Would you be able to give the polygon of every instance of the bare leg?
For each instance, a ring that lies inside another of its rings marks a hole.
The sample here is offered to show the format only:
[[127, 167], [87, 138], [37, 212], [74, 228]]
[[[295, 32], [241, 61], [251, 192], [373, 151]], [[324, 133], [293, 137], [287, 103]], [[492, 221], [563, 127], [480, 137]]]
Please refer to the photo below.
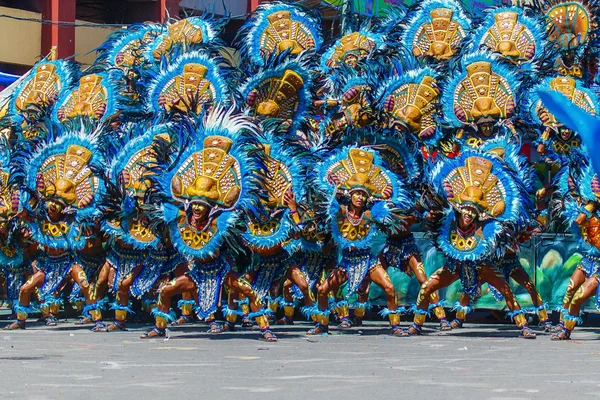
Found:
[[429, 304], [431, 300], [431, 294], [439, 290], [448, 286], [460, 278], [457, 271], [453, 272], [447, 268], [443, 267], [432, 274], [421, 286], [417, 299], [416, 309], [413, 324], [405, 331], [404, 331], [402, 336], [409, 336], [415, 334], [420, 334], [421, 328], [425, 321]]
[[37, 288], [42, 287], [44, 281], [45, 275], [42, 271], [38, 270], [30, 276], [28, 280], [21, 286], [19, 294], [18, 305], [16, 308], [17, 314], [17, 320], [3, 329], [7, 330], [20, 329], [25, 329], [25, 323], [27, 318], [27, 314], [32, 311], [31, 306], [31, 297]]
[[[435, 315], [440, 322], [440, 329], [444, 331], [453, 329], [450, 325], [447, 320], [444, 308], [442, 302], [440, 301], [438, 292], [434, 292], [430, 297], [430, 306], [433, 310]], [[413, 254], [408, 261], [408, 266], [412, 271], [418, 281], [421, 285], [426, 282], [427, 278], [423, 262], [419, 254]]]
[[517, 268], [512, 271], [510, 276], [521, 286], [524, 287], [531, 297], [533, 303], [536, 308], [537, 314], [538, 312], [539, 324], [543, 326], [545, 331], [550, 331], [552, 326], [549, 318], [547, 312], [546, 307], [534, 284], [525, 270], [521, 267], [522, 268]]
[[479, 276], [481, 281], [493, 285], [503, 296], [507, 306], [510, 311], [515, 323], [521, 330], [521, 337], [529, 339], [535, 339], [536, 336], [527, 325], [524, 311], [521, 308], [508, 284], [500, 272], [495, 269], [488, 266], [481, 266], [479, 269]]
[[598, 285], [598, 279], [595, 275], [591, 277], [586, 279], [584, 283], [578, 289], [573, 297], [569, 307], [569, 312], [565, 315], [563, 320], [564, 328], [556, 334], [552, 336], [552, 340], [569, 340], [572, 331], [578, 323], [581, 323], [580, 312], [583, 305], [588, 299], [595, 295]]
[[397, 335], [401, 334], [402, 330], [400, 327], [400, 315], [398, 311], [397, 298], [395, 289], [389, 276], [383, 267], [379, 263], [369, 271], [369, 278], [382, 289], [386, 295], [387, 309], [383, 311], [383, 315], [387, 314], [388, 315], [392, 331], [392, 334]]
[[452, 322], [451, 325], [452, 329], [462, 328], [464, 323], [467, 315], [470, 311], [470, 307], [471, 297], [468, 293], [463, 293], [459, 299], [459, 302], [453, 307], [457, 310], [456, 317]]
[[309, 335], [328, 333], [329, 320], [328, 299], [329, 292], [336, 291], [347, 279], [347, 274], [343, 271], [339, 269], [334, 269], [318, 287], [318, 296], [317, 294], [318, 309], [315, 313], [317, 317], [315, 328], [311, 329], [306, 333]]

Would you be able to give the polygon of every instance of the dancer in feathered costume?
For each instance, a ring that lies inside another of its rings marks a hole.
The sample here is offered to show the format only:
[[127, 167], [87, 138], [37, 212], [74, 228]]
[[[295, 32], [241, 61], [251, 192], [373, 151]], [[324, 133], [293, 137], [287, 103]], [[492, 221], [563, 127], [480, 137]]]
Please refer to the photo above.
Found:
[[174, 319], [171, 310], [171, 298], [181, 292], [198, 290], [198, 314], [206, 318], [217, 310], [222, 284], [226, 285], [232, 293], [231, 310], [235, 311], [236, 305], [233, 300], [237, 294], [245, 295], [250, 300], [250, 307], [259, 322], [262, 337], [268, 340], [277, 340], [270, 330], [259, 297], [246, 279], [230, 269], [228, 251], [234, 251], [240, 246], [234, 241], [240, 218], [239, 213], [251, 203], [256, 187], [256, 177], [253, 172], [260, 168], [252, 156], [256, 144], [250, 136], [256, 133], [256, 126], [241, 116], [234, 116], [231, 111], [216, 110], [209, 114], [204, 124], [194, 130], [192, 140], [172, 168], [166, 173], [155, 177], [168, 202], [162, 203], [162, 217], [168, 225], [173, 245], [189, 261], [189, 272], [161, 287], [157, 308], [153, 310], [156, 320], [155, 327], [141, 338], [148, 338], [165, 335], [167, 321]]
[[151, 68], [144, 56], [146, 49], [155, 42], [157, 38], [165, 29], [159, 24], [148, 23], [132, 25], [127, 29], [117, 31], [109, 35], [104, 43], [97, 50], [97, 56], [95, 61], [95, 65], [101, 65], [108, 69], [118, 69], [122, 71], [126, 84], [126, 89], [123, 91], [127, 101], [127, 107], [124, 108], [123, 112], [129, 115], [141, 112], [142, 101], [145, 95], [146, 85], [144, 78], [144, 69]]
[[144, 48], [144, 56], [150, 64], [161, 65], [165, 62], [174, 63], [180, 55], [190, 52], [202, 50], [211, 50], [219, 48], [222, 44], [218, 37], [228, 20], [226, 17], [218, 19], [211, 15], [207, 15], [188, 17], [168, 24], [167, 27], [162, 29], [163, 33], [156, 37], [149, 45]]
[[526, 15], [523, 9], [516, 7], [506, 7], [489, 10], [483, 23], [474, 34], [472, 41], [473, 51], [486, 50], [497, 55], [511, 64], [522, 65], [540, 58], [544, 50], [544, 35], [540, 27], [540, 21], [534, 17]]
[[448, 201], [450, 207], [445, 210], [446, 214], [436, 240], [436, 245], [446, 256], [447, 264], [432, 275], [422, 286], [417, 299], [417, 308], [413, 324], [404, 334], [408, 336], [414, 334], [420, 334], [428, 309], [431, 293], [443, 288], [460, 279], [463, 291], [470, 296], [477, 295], [481, 282], [486, 282], [494, 286], [504, 297], [512, 318], [521, 330], [521, 336], [525, 338], [536, 338], [535, 334], [528, 328], [524, 310], [519, 306], [508, 284], [500, 272], [492, 266], [496, 257], [503, 257], [512, 242], [510, 237], [512, 228], [521, 224], [529, 216], [529, 208], [526, 191], [519, 177], [504, 162], [494, 155], [473, 150], [467, 150], [454, 159], [441, 160], [434, 167], [431, 173], [431, 183], [433, 187], [438, 188], [440, 196]]
[[[538, 316], [540, 325], [548, 332], [552, 327], [547, 311], [547, 307], [537, 290], [532, 280], [521, 264], [519, 255], [521, 245], [529, 240], [533, 233], [539, 228], [534, 218], [533, 204], [526, 199], [522, 199], [526, 212], [521, 219], [510, 225], [505, 225], [505, 229], [509, 234], [511, 241], [507, 246], [506, 252], [494, 261], [494, 266], [502, 272], [505, 279], [508, 283], [511, 278], [528, 292], [534, 306], [533, 310]], [[486, 142], [480, 149], [484, 153], [497, 157], [504, 162], [506, 167], [518, 176], [519, 180], [528, 193], [529, 198], [533, 198], [534, 176], [533, 169], [523, 155], [519, 154], [519, 145], [513, 142], [506, 136], [499, 136]], [[456, 319], [452, 323], [453, 328], [462, 327], [467, 313], [471, 310], [470, 303], [470, 297], [466, 292], [454, 306], [457, 311]], [[490, 291], [499, 302], [504, 296], [495, 288], [490, 285]]]
[[590, 71], [587, 67], [587, 58], [591, 55], [588, 48], [596, 36], [598, 25], [598, 2], [594, 0], [589, 1], [585, 0], [580, 1], [548, 0], [539, 2], [542, 11], [545, 15], [547, 39], [554, 44], [555, 49], [559, 52], [554, 63], [554, 68], [559, 75], [577, 78], [582, 78], [591, 80]]
[[[260, 155], [265, 171], [257, 171], [257, 178], [260, 178], [261, 186], [260, 200], [256, 206], [244, 213], [244, 221], [247, 228], [241, 237], [245, 244], [253, 252], [253, 261], [246, 274], [260, 300], [266, 303], [267, 311], [277, 310], [279, 302], [277, 298], [280, 284], [287, 278], [304, 289], [304, 300], [309, 305], [313, 305], [305, 278], [300, 269], [300, 265], [292, 264], [293, 260], [285, 247], [292, 238], [300, 223], [296, 198], [302, 198], [304, 189], [303, 183], [304, 175], [300, 165], [300, 160], [295, 153], [292, 143], [284, 138], [276, 136], [267, 131], [261, 141], [263, 151]], [[245, 319], [249, 317], [246, 314], [241, 316]]]
[[79, 74], [77, 66], [74, 62], [65, 60], [55, 60], [53, 53], [51, 55], [35, 64], [31, 71], [15, 89], [9, 101], [7, 113], [3, 123], [14, 127], [15, 134], [22, 140], [29, 140], [44, 132], [44, 130], [36, 129], [36, 125], [43, 123], [45, 118], [50, 116], [61, 93], [68, 90], [74, 85]]
[[565, 175], [559, 182], [559, 190], [566, 204], [566, 216], [580, 244], [580, 248], [583, 252], [583, 257], [579, 263], [575, 272], [571, 278], [563, 304], [561, 319], [556, 334], [552, 336], [552, 340], [567, 340], [571, 338], [571, 333], [577, 324], [581, 324], [581, 308], [588, 299], [596, 295], [596, 307], [600, 309], [600, 295], [597, 291], [598, 287], [598, 275], [600, 271], [600, 218], [598, 211], [600, 204], [600, 181], [592, 166], [588, 164], [583, 166], [576, 177]]
[[18, 217], [20, 197], [19, 186], [23, 183], [14, 179], [11, 170], [13, 166], [11, 162], [11, 151], [7, 140], [0, 140], [2, 150], [0, 152], [0, 258], [1, 272], [5, 279], [7, 301], [18, 313], [19, 290], [31, 273], [31, 263], [36, 253], [36, 247], [29, 239], [22, 222]]
[[[56, 126], [52, 127], [57, 135], [48, 134], [48, 141], [40, 143], [33, 153], [23, 151], [18, 163], [24, 178], [24, 192], [20, 198], [26, 226], [40, 251], [35, 261], [35, 272], [21, 288], [17, 309], [18, 319], [8, 329], [24, 329], [27, 315], [31, 310], [30, 301], [33, 291], [38, 287], [41, 296], [50, 307], [57, 304], [56, 292], [64, 279], [69, 276], [77, 283], [87, 303], [86, 310], [91, 312], [94, 321], [101, 323], [101, 314], [91, 285], [85, 272], [88, 263], [97, 268], [103, 261], [101, 239], [96, 228], [99, 222], [100, 213], [97, 207], [104, 188], [98, 176], [93, 173], [93, 168], [102, 168], [104, 163], [98, 142], [100, 132], [82, 122], [67, 128]], [[50, 314], [47, 322], [55, 324], [54, 317]]]
[[428, 0], [421, 3], [419, 8], [408, 22], [407, 27], [403, 35], [406, 47], [411, 50], [414, 56], [419, 59], [426, 59], [436, 63], [450, 60], [459, 52], [459, 48], [467, 38], [471, 25], [471, 21], [464, 12], [459, 2], [453, 1]]
[[[142, 126], [129, 127], [121, 130], [121, 140], [119, 144], [113, 143], [112, 148], [119, 150], [111, 159], [107, 180], [108, 191], [101, 206], [104, 216], [102, 228], [109, 238], [107, 244], [108, 252], [102, 275], [105, 279], [111, 277], [110, 285], [115, 293], [115, 303], [110, 306], [115, 312], [115, 322], [107, 327], [97, 327], [96, 331], [126, 330], [127, 314], [133, 312], [129, 305], [129, 292], [139, 298], [151, 289], [160, 275], [171, 273], [182, 262], [174, 250], [169, 251], [165, 238], [161, 238], [152, 228], [150, 218], [144, 207], [148, 202], [152, 176], [158, 162], [160, 149], [168, 149], [170, 138], [169, 127], [165, 125], [157, 125], [143, 132]], [[97, 289], [98, 295], [103, 294]]]
[[243, 59], [256, 66], [264, 66], [275, 57], [282, 56], [296, 58], [300, 55], [304, 56], [313, 54], [319, 50], [322, 44], [321, 25], [320, 20], [308, 10], [297, 4], [288, 4], [281, 2], [270, 2], [259, 6], [238, 33], [238, 41], [241, 54]]
[[443, 114], [448, 123], [457, 128], [453, 140], [454, 144], [453, 153], [466, 147], [478, 148], [487, 140], [505, 131], [517, 135], [510, 118], [515, 116], [517, 100], [517, 91], [520, 82], [509, 68], [499, 63], [495, 56], [490, 55], [485, 52], [476, 52], [464, 57], [461, 62], [461, 71], [445, 84], [442, 100], [444, 109]]
[[393, 221], [393, 216], [389, 207], [393, 202], [402, 209], [406, 209], [407, 199], [405, 193], [392, 173], [383, 167], [381, 159], [371, 149], [351, 147], [342, 149], [318, 166], [319, 176], [322, 183], [322, 189], [329, 198], [328, 217], [332, 236], [338, 251], [338, 266], [318, 288], [318, 306], [313, 308], [311, 314], [316, 315], [316, 326], [307, 333], [312, 335], [327, 333], [329, 328], [328, 292], [337, 290], [344, 282], [348, 282], [347, 297], [357, 292], [365, 281], [374, 282], [385, 291], [388, 307], [381, 312], [383, 317], [389, 316], [392, 334], [400, 334], [400, 309], [398, 308], [395, 289], [379, 259], [387, 238], [386, 230]]
[[567, 127], [544, 106], [536, 93], [540, 91], [555, 91], [567, 97], [570, 102], [592, 116], [596, 116], [600, 109], [597, 97], [591, 90], [584, 88], [582, 82], [569, 77], [547, 78], [539, 85], [534, 90], [531, 97], [531, 111], [533, 120], [539, 124], [543, 129], [538, 142], [537, 149], [539, 153], [545, 156], [547, 162], [555, 163], [561, 166], [566, 166], [571, 161], [580, 156], [583, 150], [581, 138], [577, 131], [572, 130]]

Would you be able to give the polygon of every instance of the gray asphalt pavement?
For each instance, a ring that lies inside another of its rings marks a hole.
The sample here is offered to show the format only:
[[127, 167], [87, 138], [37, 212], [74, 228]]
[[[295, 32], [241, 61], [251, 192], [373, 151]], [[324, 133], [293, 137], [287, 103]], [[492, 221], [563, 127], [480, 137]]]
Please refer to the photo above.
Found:
[[142, 340], [137, 337], [146, 329], [147, 325], [132, 325], [129, 332], [95, 333], [69, 322], [60, 322], [59, 326], [51, 328], [33, 322], [26, 331], [0, 331], [0, 372], [3, 398], [34, 399], [125, 399], [152, 398], [209, 399], [264, 399], [273, 398], [289, 400], [324, 399], [439, 399], [567, 399], [600, 397], [600, 328], [578, 328], [571, 342], [551, 342], [548, 334], [540, 333], [537, 340], [518, 339], [518, 330], [511, 325], [470, 325], [462, 330], [446, 333], [436, 331], [437, 324], [426, 324], [426, 336], [406, 338], [390, 337], [384, 322], [370, 322], [364, 327], [317, 337], [308, 337], [303, 334], [309, 327], [307, 323], [275, 328], [281, 340], [276, 343], [260, 342], [256, 331], [242, 331], [217, 335], [205, 333], [206, 326], [200, 322], [171, 330], [169, 339]]

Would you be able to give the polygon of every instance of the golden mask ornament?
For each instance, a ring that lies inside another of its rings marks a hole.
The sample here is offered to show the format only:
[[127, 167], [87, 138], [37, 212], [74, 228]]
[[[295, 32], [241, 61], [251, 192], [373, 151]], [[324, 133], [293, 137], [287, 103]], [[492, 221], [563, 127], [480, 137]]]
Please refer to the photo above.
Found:
[[299, 92], [304, 85], [304, 81], [301, 75], [291, 69], [285, 69], [280, 76], [269, 77], [257, 84], [255, 88], [251, 90], [246, 99], [247, 104], [253, 109], [255, 115], [270, 118], [280, 118], [290, 120], [293, 118], [299, 106]]
[[473, 156], [469, 157], [465, 160], [465, 165], [457, 168], [450, 172], [444, 180], [444, 188], [453, 207], [459, 210], [477, 210], [480, 219], [486, 219], [492, 217], [499, 217], [505, 210], [506, 204], [504, 199], [505, 195], [505, 190], [501, 181], [494, 175], [492, 170], [493, 166], [492, 162], [482, 157]]
[[464, 28], [455, 18], [459, 17], [457, 11], [451, 8], [439, 7], [429, 11], [429, 20], [418, 27], [411, 42], [413, 55], [418, 58], [427, 57], [432, 57], [438, 60], [447, 60], [454, 56], [459, 45], [465, 38], [466, 34]]
[[98, 177], [94, 175], [89, 167], [89, 162], [92, 157], [91, 150], [79, 145], [69, 145], [65, 153], [52, 155], [45, 160], [42, 165], [37, 174], [37, 188], [44, 196], [54, 196], [62, 200], [66, 205], [70, 205], [78, 208], [83, 208], [89, 205], [93, 199], [99, 187], [100, 182]]
[[494, 16], [494, 24], [485, 32], [480, 41], [479, 46], [483, 46], [509, 60], [515, 62], [525, 62], [530, 61], [534, 58], [536, 51], [536, 41], [534, 35], [529, 28], [518, 20], [523, 17], [518, 12], [508, 10], [498, 12]]
[[207, 67], [198, 63], [189, 63], [184, 65], [183, 72], [179, 75], [174, 77], [165, 85], [160, 94], [158, 100], [159, 105], [167, 111], [174, 109], [184, 113], [191, 112], [200, 113], [205, 103], [211, 103], [217, 95], [216, 89], [211, 81], [206, 78], [208, 71]]
[[171, 189], [174, 198], [185, 203], [196, 201], [202, 201], [215, 206], [219, 206], [228, 209], [233, 207], [238, 200], [241, 192], [240, 180], [241, 174], [239, 161], [229, 154], [233, 142], [229, 138], [222, 136], [207, 136], [204, 140], [204, 149], [194, 153], [186, 159], [176, 173], [171, 182]]
[[393, 119], [392, 125], [399, 124], [401, 130], [410, 132], [421, 139], [425, 139], [434, 135], [436, 130], [436, 104], [438, 103], [440, 92], [435, 78], [431, 76], [425, 75], [417, 81], [404, 83], [391, 93], [385, 100], [384, 106], [386, 111]]
[[262, 33], [259, 40], [260, 53], [263, 58], [267, 58], [273, 54], [279, 54], [286, 51], [293, 55], [297, 55], [308, 50], [314, 50], [316, 45], [316, 39], [310, 29], [301, 22], [293, 17], [296, 17], [289, 11], [281, 10], [273, 13], [267, 16], [268, 26]]
[[454, 115], [461, 123], [473, 123], [483, 118], [497, 120], [509, 118], [513, 115], [515, 108], [515, 95], [507, 79], [494, 71], [490, 62], [484, 61], [474, 61], [466, 66], [466, 77], [460, 81], [454, 90], [453, 99], [453, 109]]
[[108, 91], [103, 80], [106, 79], [102, 76], [94, 74], [89, 74], [80, 78], [80, 82], [79, 87], [73, 90], [62, 103], [57, 112], [58, 120], [63, 121], [77, 117], [86, 117], [92, 119], [101, 119], [104, 115], [106, 111], [108, 102]]
[[357, 148], [353, 148], [348, 151], [348, 157], [335, 163], [327, 169], [327, 174], [328, 180], [338, 186], [338, 189], [350, 192], [358, 189], [366, 191], [369, 196], [381, 199], [390, 199], [392, 194], [392, 188], [391, 179], [387, 173], [373, 163], [374, 159], [373, 154], [365, 150]]
[[377, 45], [375, 40], [359, 32], [354, 32], [344, 36], [340, 39], [339, 39], [331, 53], [325, 61], [325, 65], [331, 68], [336, 68], [339, 64], [344, 63], [352, 67], [356, 66], [357, 62], [367, 57], [376, 49]]

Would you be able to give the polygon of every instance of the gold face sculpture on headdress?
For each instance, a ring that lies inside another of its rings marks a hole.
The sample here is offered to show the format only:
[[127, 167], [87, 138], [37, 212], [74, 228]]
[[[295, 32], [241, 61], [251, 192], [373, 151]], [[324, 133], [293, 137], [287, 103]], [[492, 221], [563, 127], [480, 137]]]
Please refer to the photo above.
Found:
[[229, 154], [232, 144], [231, 140], [222, 136], [209, 136], [204, 139], [204, 146], [203, 150], [195, 153], [186, 159], [171, 181], [171, 190], [175, 199], [186, 203], [203, 202], [215, 207], [221, 207], [227, 209], [234, 207], [239, 198], [241, 192], [240, 181], [241, 174], [239, 162]]
[[548, 39], [554, 43], [559, 50], [566, 50], [578, 47], [586, 42], [591, 28], [590, 13], [581, 3], [574, 1], [563, 2], [552, 7], [546, 12]]
[[89, 205], [98, 189], [100, 183], [98, 177], [94, 175], [89, 167], [89, 162], [92, 157], [92, 152], [88, 149], [79, 145], [70, 145], [65, 153], [53, 155], [47, 158], [43, 163], [37, 174], [37, 185], [38, 189], [43, 195], [56, 197], [61, 200], [64, 204], [79, 208], [83, 208]]
[[430, 22], [421, 25], [417, 30], [414, 38], [412, 38], [412, 50], [414, 55], [419, 58], [427, 56], [433, 57], [439, 60], [448, 60], [454, 55], [458, 46], [467, 35], [460, 24], [453, 20], [454, 12], [451, 8], [438, 8], [430, 11]]
[[385, 99], [385, 110], [393, 118], [394, 122], [399, 123], [403, 130], [407, 131], [415, 135], [421, 139], [425, 139], [434, 135], [436, 128], [436, 105], [440, 93], [435, 78], [428, 76], [424, 76], [419, 82], [411, 83], [407, 83], [399, 87]]
[[156, 47], [152, 53], [156, 61], [160, 61], [162, 55], [167, 55], [172, 48], [174, 44], [182, 44], [186, 45], [193, 44], [199, 44], [208, 39], [204, 37], [201, 27], [191, 22], [187, 19], [182, 19], [168, 26], [168, 33], [158, 38], [160, 41], [159, 45]]
[[483, 118], [497, 120], [509, 118], [513, 115], [515, 107], [515, 96], [507, 80], [493, 71], [490, 63], [485, 61], [476, 61], [466, 66], [467, 75], [457, 86], [454, 92], [454, 113], [458, 120], [465, 123], [474, 123]]
[[59, 76], [56, 72], [56, 65], [49, 63], [42, 63], [36, 67], [34, 75], [23, 87], [15, 99], [15, 106], [18, 111], [23, 111], [30, 105], [37, 105], [39, 106], [52, 104], [56, 99], [62, 87], [62, 83]]
[[292, 19], [292, 14], [288, 11], [277, 11], [267, 17], [269, 24], [260, 37], [260, 51], [263, 58], [268, 57], [273, 54], [279, 54], [285, 51], [289, 51], [292, 55], [297, 55], [306, 50], [314, 50], [315, 46], [315, 39], [309, 29], [297, 20]]
[[338, 42], [332, 54], [324, 63], [329, 67], [334, 68], [343, 63], [353, 67], [357, 66], [357, 62], [369, 56], [376, 49], [376, 42], [364, 35], [358, 32], [353, 32], [353, 33], [343, 36]]
[[[559, 92], [565, 96], [577, 106], [595, 117], [596, 113], [593, 101], [588, 94], [576, 88], [576, 80], [566, 77], [558, 77], [550, 80], [550, 88], [555, 91]], [[537, 102], [535, 110], [538, 117], [544, 126], [556, 128], [562, 125], [542, 104], [541, 101]]]
[[281, 76], [269, 77], [258, 84], [248, 95], [246, 101], [249, 106], [253, 107], [255, 115], [270, 118], [279, 118], [291, 120], [299, 106], [299, 92], [304, 84], [302, 77], [297, 73], [290, 69], [286, 69]]
[[391, 198], [391, 178], [380, 168], [373, 164], [374, 156], [370, 152], [357, 148], [349, 149], [348, 158], [335, 163], [327, 171], [328, 180], [338, 185], [339, 189], [344, 191], [351, 192], [355, 190], [363, 190], [371, 197], [382, 199], [387, 199]]
[[498, 217], [504, 212], [506, 204], [504, 198], [505, 189], [503, 185], [494, 174], [492, 170], [493, 166], [492, 162], [482, 157], [473, 156], [469, 157], [465, 160], [465, 165], [457, 168], [450, 172], [444, 180], [444, 187], [448, 195], [448, 199], [455, 208], [459, 210], [475, 210], [481, 220], [493, 217]]
[[57, 111], [58, 118], [62, 121], [77, 117], [86, 117], [94, 119], [101, 119], [105, 114], [108, 101], [108, 92], [103, 82], [103, 77], [95, 74], [91, 74], [81, 77], [79, 87], [72, 91]]
[[483, 36], [479, 45], [483, 45], [492, 51], [500, 54], [505, 58], [513, 62], [531, 61], [535, 54], [536, 50], [535, 38], [529, 29], [518, 21], [519, 13], [512, 11], [503, 11], [497, 13], [494, 17], [495, 21], [493, 26], [488, 29]]
[[160, 105], [167, 111], [174, 109], [184, 113], [190, 112], [200, 113], [204, 104], [212, 102], [216, 95], [216, 90], [212, 83], [205, 78], [209, 68], [201, 64], [195, 63], [189, 63], [184, 65], [183, 73], [170, 80], [164, 87], [158, 99]]

